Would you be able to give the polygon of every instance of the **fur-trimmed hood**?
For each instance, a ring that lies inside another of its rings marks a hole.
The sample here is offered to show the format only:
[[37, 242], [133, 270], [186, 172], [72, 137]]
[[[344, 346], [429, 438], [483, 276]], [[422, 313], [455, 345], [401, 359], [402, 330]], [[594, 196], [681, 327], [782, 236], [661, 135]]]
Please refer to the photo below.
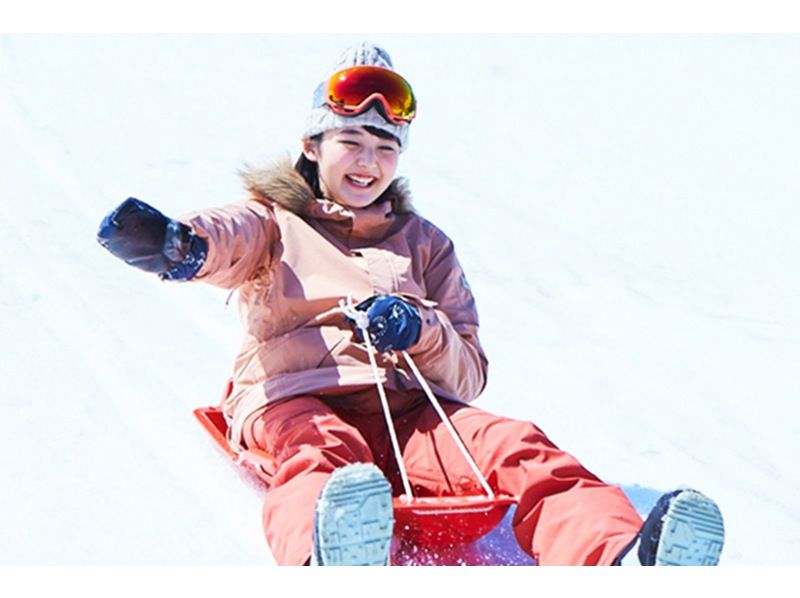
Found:
[[[301, 174], [293, 168], [289, 159], [285, 158], [259, 168], [246, 166], [240, 173], [246, 188], [258, 202], [267, 204], [274, 203], [300, 216], [310, 215], [314, 211], [312, 207], [320, 201], [329, 201], [317, 197]], [[391, 205], [391, 213], [397, 215], [414, 213], [407, 179], [401, 177], [393, 180], [385, 192], [376, 200], [375, 204], [389, 201]]]

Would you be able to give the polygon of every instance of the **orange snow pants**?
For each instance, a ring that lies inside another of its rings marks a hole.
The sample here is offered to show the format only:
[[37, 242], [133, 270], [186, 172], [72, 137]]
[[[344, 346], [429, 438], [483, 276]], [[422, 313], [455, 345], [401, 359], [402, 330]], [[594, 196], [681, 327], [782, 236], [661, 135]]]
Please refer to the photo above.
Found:
[[[521, 547], [541, 565], [609, 565], [636, 535], [643, 521], [619, 487], [606, 484], [584, 468], [574, 457], [559, 449], [532, 423], [495, 416], [472, 406], [442, 400], [442, 405], [494, 491], [519, 498], [511, 526]], [[334, 399], [298, 397], [271, 404], [252, 430], [259, 448], [272, 454], [277, 463], [263, 507], [263, 525], [268, 544], [278, 564], [305, 565], [311, 554], [315, 503], [331, 471], [352, 462], [373, 462], [384, 472], [396, 495], [402, 494], [402, 484], [382, 412], [366, 414], [333, 409]], [[423, 398], [393, 416], [410, 483], [417, 496], [481, 494], [480, 486], [433, 408]]]

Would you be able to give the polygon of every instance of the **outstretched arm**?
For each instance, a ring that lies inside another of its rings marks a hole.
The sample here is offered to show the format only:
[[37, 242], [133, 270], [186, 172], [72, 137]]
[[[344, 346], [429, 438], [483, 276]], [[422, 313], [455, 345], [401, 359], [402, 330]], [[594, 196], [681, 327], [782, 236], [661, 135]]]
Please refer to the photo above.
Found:
[[272, 254], [272, 247], [279, 235], [270, 211], [261, 203], [249, 201], [187, 214], [178, 220], [168, 218], [153, 207], [135, 198], [129, 198], [103, 219], [97, 237], [100, 244], [125, 262], [144, 271], [157, 273], [164, 280], [196, 280], [231, 289], [239, 286], [266, 265]]

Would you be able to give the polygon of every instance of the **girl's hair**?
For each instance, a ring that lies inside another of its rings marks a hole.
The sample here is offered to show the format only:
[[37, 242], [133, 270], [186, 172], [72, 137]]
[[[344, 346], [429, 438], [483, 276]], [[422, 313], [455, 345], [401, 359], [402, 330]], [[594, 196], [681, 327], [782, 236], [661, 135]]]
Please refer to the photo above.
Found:
[[[302, 176], [313, 192], [316, 197], [322, 197], [322, 193], [319, 184], [318, 164], [307, 159], [305, 154], [301, 153], [293, 168]], [[399, 141], [396, 137], [385, 131], [365, 124], [364, 129], [373, 135], [383, 139], [395, 140], [399, 145]], [[322, 132], [310, 138], [310, 141], [317, 144], [321, 141], [323, 134]]]
[[[318, 168], [317, 163], [310, 160], [301, 152], [293, 168], [302, 176], [313, 192], [315, 197], [320, 198], [322, 194], [319, 184]], [[320, 133], [311, 137], [310, 141], [316, 145], [320, 142], [323, 134]]]

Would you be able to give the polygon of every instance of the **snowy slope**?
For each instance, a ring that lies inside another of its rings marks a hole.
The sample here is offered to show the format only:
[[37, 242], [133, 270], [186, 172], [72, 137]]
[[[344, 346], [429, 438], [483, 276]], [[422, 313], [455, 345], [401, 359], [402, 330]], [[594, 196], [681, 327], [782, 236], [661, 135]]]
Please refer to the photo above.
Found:
[[[380, 36], [420, 98], [420, 113], [400, 168], [411, 180], [418, 209], [453, 237], [482, 312], [482, 338], [491, 362], [489, 387], [479, 404], [486, 409], [534, 421], [599, 475], [622, 485], [643, 505], [658, 491], [689, 484], [714, 496], [723, 508], [729, 538], [722, 564], [797, 564], [800, 559], [800, 427], [794, 405], [800, 394], [800, 250], [797, 161], [800, 150], [800, 36], [428, 36]], [[290, 152], [294, 155], [312, 90], [351, 36], [5, 36], [0, 36], [0, 258], [1, 420], [0, 564], [268, 564], [273, 562], [260, 533], [260, 497], [212, 447], [190, 415], [193, 407], [216, 402], [240, 340], [238, 316], [223, 291], [198, 285], [168, 285], [114, 261], [93, 239], [101, 217], [128, 195], [139, 197], [173, 215], [242, 198], [236, 169]], [[466, 92], [474, 100], [461, 105], [455, 98]]]

